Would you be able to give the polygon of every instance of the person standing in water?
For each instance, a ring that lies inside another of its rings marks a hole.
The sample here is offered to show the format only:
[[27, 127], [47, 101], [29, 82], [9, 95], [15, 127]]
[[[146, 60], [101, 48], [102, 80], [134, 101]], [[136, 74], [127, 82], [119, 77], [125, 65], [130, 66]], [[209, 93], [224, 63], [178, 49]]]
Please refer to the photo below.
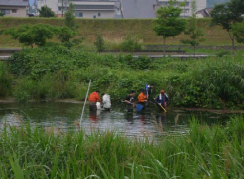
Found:
[[130, 94], [125, 98], [124, 102], [128, 103], [127, 104], [127, 111], [129, 112], [133, 112], [134, 102], [135, 102], [134, 97], [136, 92], [134, 91], [136, 90], [131, 90]]
[[139, 104], [143, 105], [143, 109], [141, 110], [145, 110], [146, 106], [146, 102], [148, 101], [147, 98], [147, 93], [145, 89], [142, 89], [141, 92], [138, 97], [138, 104]]
[[102, 97], [102, 106], [106, 111], [110, 111], [111, 105], [110, 95], [102, 93], [101, 95]]
[[101, 101], [99, 96], [100, 92], [98, 89], [97, 91], [90, 94], [88, 98], [89, 104], [89, 109], [92, 111], [98, 110], [97, 109], [96, 103]]
[[167, 106], [167, 104], [169, 101], [169, 99], [167, 95], [164, 90], [161, 90], [160, 94], [159, 94], [155, 100], [156, 105], [157, 104], [159, 111], [160, 112], [165, 111], [161, 108], [163, 107], [165, 110]]

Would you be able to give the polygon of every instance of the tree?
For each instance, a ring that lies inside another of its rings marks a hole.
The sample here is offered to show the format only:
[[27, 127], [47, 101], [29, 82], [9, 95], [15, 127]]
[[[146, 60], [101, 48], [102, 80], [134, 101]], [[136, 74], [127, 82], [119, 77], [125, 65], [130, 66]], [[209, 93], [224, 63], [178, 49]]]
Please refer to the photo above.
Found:
[[182, 10], [178, 7], [174, 7], [175, 1], [171, 0], [169, 2], [169, 6], [162, 7], [157, 10], [157, 18], [155, 21], [156, 25], [154, 28], [154, 30], [157, 36], [161, 36], [163, 37], [164, 51], [164, 56], [165, 54], [165, 44], [166, 38], [176, 36], [180, 34], [185, 30], [186, 26], [186, 20], [181, 18], [180, 17], [181, 12]]
[[6, 14], [0, 12], [0, 17], [2, 17]]
[[39, 15], [39, 17], [47, 17], [47, 18], [51, 17], [55, 17], [55, 14], [52, 10], [52, 9], [46, 6], [42, 6], [41, 9], [38, 9]]
[[244, 43], [244, 22], [240, 23], [237, 23], [232, 26], [232, 32], [238, 43]]
[[203, 29], [199, 28], [197, 24], [196, 11], [197, 7], [196, 6], [196, 0], [192, 0], [191, 4], [192, 12], [192, 17], [189, 18], [189, 23], [188, 28], [185, 32], [185, 35], [188, 35], [190, 39], [182, 40], [181, 39], [182, 43], [192, 45], [194, 49], [194, 56], [195, 58], [195, 53], [196, 45], [197, 47], [200, 43], [201, 42], [205, 40], [203, 37], [204, 36]]
[[105, 45], [104, 40], [100, 34], [97, 34], [96, 39], [94, 43], [97, 49], [97, 50], [99, 53], [105, 49]]
[[46, 44], [46, 40], [49, 39], [51, 39], [58, 31], [58, 27], [50, 26], [52, 25], [42, 24], [37, 24], [33, 25], [22, 25], [16, 28], [8, 29], [3, 31], [3, 33], [11, 35], [12, 37], [25, 45], [28, 45], [32, 47], [32, 49], [34, 45], [40, 46], [44, 46]]
[[232, 26], [237, 23], [240, 22], [244, 21], [243, 20], [242, 14], [244, 14], [244, 1], [242, 0], [230, 0], [232, 1], [223, 4], [217, 5], [214, 8], [211, 13], [212, 19], [213, 24], [223, 26], [221, 27], [227, 31], [232, 42], [232, 44], [233, 54], [235, 51], [235, 37], [232, 32]]
[[75, 32], [71, 30], [67, 27], [62, 27], [64, 28], [60, 28], [58, 34], [57, 32], [58, 36], [58, 39], [62, 40], [60, 41], [64, 43], [71, 41], [69, 40], [74, 37], [75, 35], [76, 37], [76, 32]]
[[69, 8], [65, 13], [65, 18], [64, 22], [65, 20], [65, 25], [72, 30], [75, 31], [77, 27], [76, 25], [74, 11], [74, 5], [71, 3], [70, 2]]

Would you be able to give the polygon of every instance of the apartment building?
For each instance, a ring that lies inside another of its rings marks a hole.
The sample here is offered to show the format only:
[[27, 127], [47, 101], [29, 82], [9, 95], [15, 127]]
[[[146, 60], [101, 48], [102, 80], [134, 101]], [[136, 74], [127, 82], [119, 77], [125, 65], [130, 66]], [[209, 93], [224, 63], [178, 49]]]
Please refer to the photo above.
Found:
[[[177, 0], [175, 5], [181, 7], [182, 10], [181, 17], [190, 17], [192, 14], [191, 5], [191, 1], [193, 0]], [[207, 6], [207, 0], [196, 0], [196, 11], [198, 11], [202, 9], [205, 9]], [[168, 6], [169, 4], [169, 0], [157, 0], [157, 5], [155, 6], [155, 10], [156, 10], [160, 7], [164, 6]]]
[[4, 16], [6, 17], [27, 17], [28, 13], [29, 1], [27, 0], [0, 0], [0, 12], [6, 15]]
[[121, 17], [120, 4], [119, 0], [38, 0], [38, 8], [42, 8], [41, 7], [46, 5], [53, 10], [58, 17], [62, 17], [65, 12], [69, 6], [70, 3], [74, 4], [75, 10], [75, 16], [78, 18], [112, 18]]

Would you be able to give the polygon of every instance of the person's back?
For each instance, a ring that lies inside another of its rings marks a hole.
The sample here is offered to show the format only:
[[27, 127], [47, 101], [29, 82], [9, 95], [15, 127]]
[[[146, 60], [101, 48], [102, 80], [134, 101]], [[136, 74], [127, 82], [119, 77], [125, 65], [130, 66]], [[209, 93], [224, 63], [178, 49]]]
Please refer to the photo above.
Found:
[[109, 110], [111, 108], [111, 104], [110, 95], [106, 94], [104, 94], [102, 98], [103, 106], [104, 109]]
[[89, 109], [92, 110], [97, 110], [96, 102], [100, 102], [101, 101], [99, 95], [100, 91], [98, 89], [97, 91], [90, 94], [88, 98], [89, 104]]

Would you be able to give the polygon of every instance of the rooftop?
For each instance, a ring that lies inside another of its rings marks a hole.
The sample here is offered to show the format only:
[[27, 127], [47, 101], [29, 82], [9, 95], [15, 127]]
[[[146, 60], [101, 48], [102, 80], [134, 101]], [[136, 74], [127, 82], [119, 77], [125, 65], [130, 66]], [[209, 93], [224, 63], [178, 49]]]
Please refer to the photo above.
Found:
[[27, 0], [0, 0], [0, 6], [28, 6], [29, 5], [29, 1]]

